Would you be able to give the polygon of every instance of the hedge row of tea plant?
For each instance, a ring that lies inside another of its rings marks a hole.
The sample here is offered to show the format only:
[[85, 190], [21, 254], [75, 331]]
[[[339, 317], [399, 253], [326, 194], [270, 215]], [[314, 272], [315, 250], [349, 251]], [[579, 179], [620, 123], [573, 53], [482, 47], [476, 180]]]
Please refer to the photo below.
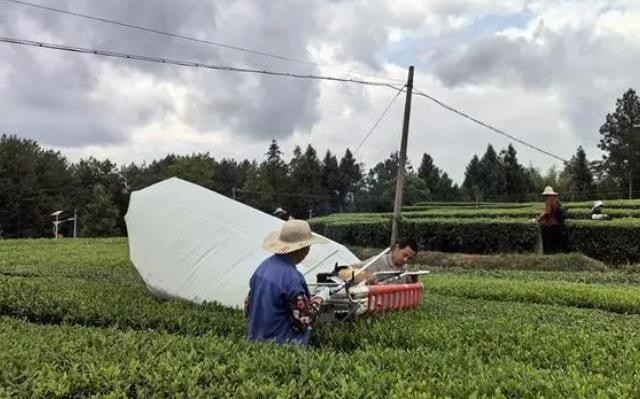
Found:
[[[154, 299], [138, 279], [129, 279], [133, 266], [121, 263], [126, 254], [126, 240], [95, 240], [96, 251], [91, 251], [91, 241], [34, 241], [0, 242], [0, 272], [24, 274], [0, 276], [0, 336], [4, 344], [0, 353], [0, 397], [22, 398], [139, 397], [188, 397], [257, 398], [320, 397], [324, 398], [367, 397], [429, 398], [436, 397], [640, 397], [637, 367], [640, 362], [640, 315], [612, 313], [634, 308], [626, 287], [558, 283], [528, 274], [520, 276], [427, 276], [425, 294], [421, 307], [410, 311], [391, 313], [369, 321], [317, 326], [312, 333], [312, 347], [307, 349], [247, 343], [244, 339], [245, 322], [241, 312], [210, 305], [204, 306]], [[85, 251], [68, 251], [78, 245], [85, 245]], [[575, 307], [593, 307], [609, 311]]]
[[194, 334], [212, 333], [237, 337], [242, 337], [245, 329], [243, 316], [240, 311], [212, 304], [196, 306], [180, 301], [155, 299], [146, 289], [143, 283], [136, 282], [98, 281], [57, 277], [32, 277], [0, 276], [0, 314], [21, 317], [33, 322], [51, 324], [69, 323], [100, 327], [114, 327], [130, 329], [152, 329], [170, 332]]
[[343, 328], [327, 328], [317, 332], [328, 346], [308, 349], [247, 343], [243, 340], [209, 336], [186, 336], [154, 331], [127, 331], [69, 326], [36, 325], [13, 318], [0, 317], [0, 340], [11, 343], [0, 352], [0, 395], [10, 397], [216, 397], [225, 398], [320, 397], [324, 398], [369, 397], [429, 398], [437, 397], [636, 397], [640, 392], [637, 383], [637, 365], [640, 361], [640, 337], [636, 334], [640, 320], [635, 316], [611, 316], [603, 312], [534, 305], [445, 298], [428, 297], [421, 309]]
[[[505, 218], [528, 219], [537, 218], [541, 212], [541, 208], [503, 209], [465, 209], [449, 208], [447, 209], [438, 209], [419, 211], [410, 211], [402, 213], [402, 218], [407, 219], [450, 218], [462, 219], [471, 218]], [[393, 213], [350, 213], [348, 214], [334, 214], [321, 218], [331, 221], [338, 221], [345, 218], [352, 220], [391, 220]], [[640, 218], [640, 209], [610, 209], [605, 212], [613, 219], [626, 218]], [[592, 218], [589, 210], [582, 210], [568, 209], [566, 218], [574, 220], [588, 220]]]
[[[515, 203], [477, 202], [420, 202], [410, 206], [404, 206], [402, 210], [420, 210], [433, 209], [462, 208], [474, 209], [487, 208], [497, 208], [506, 209], [542, 207], [542, 201], [537, 202]], [[627, 200], [604, 200], [606, 209], [640, 209], [640, 199], [635, 199]], [[578, 201], [574, 202], [568, 201], [560, 197], [564, 207], [572, 209], [576, 208], [583, 209], [590, 209], [594, 201]]]
[[[595, 289], [606, 287], [640, 288], [640, 273], [636, 271], [632, 272], [622, 269], [615, 269], [595, 272], [591, 271], [563, 271], [560, 269], [556, 271], [544, 270], [489, 269], [472, 268], [428, 266], [416, 265], [415, 268], [426, 268], [431, 271], [431, 275], [440, 276], [450, 276], [449, 275], [478, 278], [488, 278], [521, 282], [527, 282], [531, 281], [542, 282], [569, 282], [586, 284], [590, 285]], [[558, 255], [553, 257], [545, 257], [549, 260], [563, 255]]]
[[[403, 219], [400, 229], [401, 235], [414, 237], [423, 250], [485, 254], [490, 253], [529, 252], [538, 250], [540, 241], [538, 225], [533, 222], [514, 219], [444, 219]], [[567, 251], [576, 251], [610, 264], [623, 264], [640, 262], [640, 219], [620, 219], [611, 221], [568, 221], [567, 226]], [[342, 221], [320, 218], [311, 221], [314, 231], [340, 242], [351, 245], [387, 246], [390, 235], [390, 223], [386, 221], [350, 219], [346, 216]]]
[[496, 300], [560, 305], [600, 309], [611, 312], [640, 314], [640, 290], [636, 287], [617, 285], [598, 285], [581, 283], [577, 282], [503, 279], [487, 277], [456, 275], [434, 275], [424, 279], [425, 289], [429, 292], [445, 295]]
[[99, 239], [83, 238], [76, 239], [36, 239], [0, 240], [0, 274], [7, 276], [70, 276], [96, 280], [121, 280], [130, 281], [138, 279], [138, 275], [128, 259], [127, 238], [103, 238]]

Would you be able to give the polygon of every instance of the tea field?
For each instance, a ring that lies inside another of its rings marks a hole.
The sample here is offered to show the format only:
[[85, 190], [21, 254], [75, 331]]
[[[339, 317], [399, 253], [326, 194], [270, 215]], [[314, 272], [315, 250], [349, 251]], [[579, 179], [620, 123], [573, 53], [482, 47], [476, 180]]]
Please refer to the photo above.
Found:
[[[453, 203], [424, 203], [404, 207], [399, 228], [402, 235], [414, 237], [422, 248], [434, 251], [481, 254], [504, 253], [534, 253], [540, 250], [539, 226], [534, 220], [543, 210], [543, 203]], [[577, 252], [613, 265], [640, 263], [640, 200], [607, 200], [604, 212], [612, 219], [605, 221], [590, 220], [591, 202], [570, 202], [563, 204], [568, 213], [564, 237], [565, 246], [568, 251]], [[387, 246], [391, 231], [391, 213], [340, 213], [312, 219], [310, 222], [315, 231], [340, 242], [351, 245], [360, 245], [365, 242], [373, 246]]]
[[424, 278], [425, 296], [420, 307], [411, 311], [384, 315], [373, 320], [316, 327], [310, 348], [278, 347], [267, 344], [249, 344], [244, 340], [245, 324], [242, 312], [213, 305], [198, 306], [176, 301], [161, 301], [150, 296], [128, 260], [126, 239], [0, 240], [0, 397], [35, 398], [213, 397], [218, 398], [407, 398], [464, 397], [529, 398], [640, 397], [640, 274], [637, 267], [615, 268], [572, 254], [544, 257], [537, 255], [508, 255], [500, 259], [476, 257], [476, 263], [429, 254], [419, 257], [418, 263], [429, 261], [432, 274]]

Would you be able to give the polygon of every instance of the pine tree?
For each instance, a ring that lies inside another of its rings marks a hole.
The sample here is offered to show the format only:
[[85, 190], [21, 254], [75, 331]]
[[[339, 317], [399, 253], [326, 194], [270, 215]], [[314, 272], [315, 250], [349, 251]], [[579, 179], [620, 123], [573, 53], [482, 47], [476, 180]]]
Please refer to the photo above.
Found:
[[290, 169], [291, 185], [289, 191], [290, 195], [288, 203], [291, 214], [298, 218], [305, 218], [322, 211], [321, 207], [322, 202], [326, 200], [326, 195], [322, 186], [322, 173], [320, 161], [314, 148], [309, 144], [303, 154], [298, 146], [294, 151], [294, 157], [290, 163]]
[[488, 145], [486, 152], [480, 160], [480, 168], [481, 172], [480, 185], [480, 190], [484, 196], [496, 197], [504, 195], [505, 182], [503, 169], [499, 158], [492, 145]]
[[241, 190], [237, 194], [237, 200], [267, 213], [272, 213], [277, 206], [282, 206], [283, 204], [274, 202], [275, 194], [271, 186], [268, 185], [267, 180], [263, 175], [264, 169], [255, 160], [248, 165], [244, 165], [244, 183]]
[[[289, 173], [289, 168], [283, 158], [283, 154], [276, 140], [273, 139], [266, 154], [266, 158], [260, 166], [260, 170], [259, 175], [265, 190], [270, 196], [270, 200], [263, 199], [263, 204], [261, 209], [269, 208], [271, 213], [277, 207], [287, 207], [289, 199], [286, 195], [289, 189], [290, 184]], [[294, 150], [294, 155], [297, 153]], [[299, 146], [297, 150], [299, 153]]]
[[442, 173], [440, 169], [434, 165], [432, 157], [428, 154], [424, 153], [422, 157], [421, 163], [418, 169], [418, 177], [422, 179], [425, 183], [426, 187], [429, 191], [432, 198], [438, 196], [438, 188], [440, 184], [441, 174]]
[[512, 201], [523, 201], [525, 197], [527, 186], [528, 188], [528, 175], [524, 167], [520, 165], [517, 159], [517, 154], [515, 149], [510, 143], [508, 148], [501, 152], [500, 160], [502, 165], [502, 173], [504, 177], [504, 192], [507, 196], [507, 200]]
[[586, 154], [583, 148], [579, 146], [575, 154], [566, 165], [565, 168], [561, 174], [561, 179], [564, 189], [569, 191], [573, 194], [572, 199], [575, 199], [575, 195], [582, 199], [587, 199], [592, 197], [594, 193], [594, 178], [591, 165], [587, 159]]
[[210, 189], [214, 189], [214, 183], [215, 171], [217, 168], [217, 163], [213, 157], [208, 153], [201, 153], [184, 156], [180, 156], [176, 157], [173, 163], [166, 168], [168, 177], [177, 177]]
[[113, 203], [111, 195], [101, 184], [96, 184], [93, 190], [91, 200], [79, 217], [79, 224], [81, 227], [81, 235], [87, 237], [108, 237], [121, 235], [117, 225], [117, 221], [120, 215], [117, 208]]
[[339, 164], [340, 180], [340, 197], [342, 198], [344, 206], [353, 209], [353, 207], [357, 206], [356, 202], [358, 194], [361, 192], [364, 182], [363, 180], [362, 165], [357, 162], [349, 149], [347, 149]]
[[628, 187], [629, 199], [633, 197], [634, 188], [640, 184], [640, 100], [634, 89], [629, 89], [616, 103], [616, 111], [607, 115], [605, 124], [600, 128], [601, 140], [599, 146], [606, 154], [603, 158], [603, 166], [611, 176], [626, 182]]
[[322, 184], [325, 193], [329, 198], [326, 211], [329, 212], [341, 211], [344, 199], [341, 190], [340, 171], [338, 161], [335, 155], [331, 154], [331, 152], [327, 149], [322, 165], [321, 174], [322, 180]]
[[449, 177], [447, 173], [443, 172], [441, 176], [435, 189], [436, 197], [434, 198], [438, 200], [449, 201], [453, 201], [459, 199], [460, 194], [460, 190], [458, 186], [453, 184], [453, 181]]
[[482, 183], [482, 171], [480, 161], [477, 155], [474, 156], [469, 163], [466, 168], [465, 173], [465, 179], [463, 183], [463, 187], [469, 191], [474, 195], [478, 195], [482, 194], [481, 189]]
[[219, 193], [231, 197], [233, 194], [233, 189], [242, 187], [244, 180], [243, 173], [239, 164], [234, 160], [225, 158], [218, 163], [215, 171], [214, 186], [214, 190]]

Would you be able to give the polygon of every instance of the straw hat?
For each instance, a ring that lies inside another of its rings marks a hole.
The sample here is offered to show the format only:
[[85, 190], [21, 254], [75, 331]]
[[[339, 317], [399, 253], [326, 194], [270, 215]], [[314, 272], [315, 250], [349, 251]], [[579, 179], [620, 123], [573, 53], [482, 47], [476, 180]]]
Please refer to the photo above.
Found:
[[278, 254], [287, 254], [303, 248], [308, 247], [314, 244], [323, 244], [329, 241], [322, 237], [313, 235], [309, 225], [306, 221], [293, 219], [285, 222], [282, 226], [281, 230], [272, 232], [263, 240], [262, 248], [267, 251]]
[[557, 196], [558, 194], [559, 193], [555, 192], [551, 186], [546, 186], [542, 194], [542, 196]]

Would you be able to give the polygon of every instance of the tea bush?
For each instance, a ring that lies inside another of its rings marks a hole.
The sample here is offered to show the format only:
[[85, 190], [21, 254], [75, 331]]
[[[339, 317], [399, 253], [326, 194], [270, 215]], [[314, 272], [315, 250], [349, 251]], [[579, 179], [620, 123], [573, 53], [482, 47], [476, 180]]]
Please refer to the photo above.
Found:
[[[512, 219], [445, 219], [403, 219], [400, 228], [401, 235], [414, 237], [423, 250], [485, 254], [490, 253], [531, 252], [539, 250], [540, 241], [539, 230], [537, 223]], [[567, 251], [577, 251], [610, 264], [626, 264], [640, 262], [640, 219], [629, 218], [610, 221], [567, 221]], [[341, 221], [321, 218], [310, 221], [315, 231], [335, 240], [352, 245], [366, 245], [381, 247], [387, 246], [391, 228], [390, 222], [372, 219], [350, 219], [346, 217]]]
[[0, 343], [0, 397], [23, 398], [138, 397], [309, 398], [379, 397], [404, 398], [467, 397], [531, 398], [542, 397], [639, 397], [640, 389], [637, 384], [640, 355], [640, 295], [635, 287], [640, 277], [615, 271], [581, 272], [490, 271], [450, 269], [424, 277], [425, 292], [422, 304], [415, 310], [385, 314], [371, 320], [319, 325], [312, 332], [312, 347], [306, 348], [247, 343], [244, 338], [245, 322], [241, 312], [212, 304], [207, 306], [153, 299], [127, 260], [127, 240], [0, 241]]

